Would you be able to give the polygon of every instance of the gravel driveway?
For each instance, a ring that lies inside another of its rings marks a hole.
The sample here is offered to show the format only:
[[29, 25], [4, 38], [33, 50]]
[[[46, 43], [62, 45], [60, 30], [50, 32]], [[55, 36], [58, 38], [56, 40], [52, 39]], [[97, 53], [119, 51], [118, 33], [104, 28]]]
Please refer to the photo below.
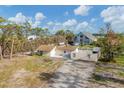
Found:
[[58, 88], [75, 88], [88, 87], [90, 83], [88, 82], [88, 78], [89, 80], [91, 76], [95, 67], [95, 63], [93, 62], [80, 61], [76, 61], [68, 60], [69, 61], [65, 61], [63, 66], [58, 69], [54, 76], [50, 81], [51, 81], [49, 85], [49, 87]]

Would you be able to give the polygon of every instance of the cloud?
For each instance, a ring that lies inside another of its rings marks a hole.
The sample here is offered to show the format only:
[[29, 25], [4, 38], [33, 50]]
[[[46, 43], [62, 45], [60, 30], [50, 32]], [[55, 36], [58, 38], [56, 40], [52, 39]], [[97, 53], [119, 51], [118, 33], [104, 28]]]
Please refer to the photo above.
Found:
[[27, 17], [25, 16], [20, 12], [18, 13], [17, 13], [15, 17], [12, 17], [8, 18], [8, 20], [17, 24], [23, 24], [27, 21]]
[[62, 22], [55, 22], [51, 21], [47, 23], [47, 27], [50, 29], [51, 33], [55, 33], [57, 31], [62, 29], [66, 30], [70, 30], [74, 32], [75, 33], [86, 31], [88, 31], [92, 32], [94, 30], [90, 23], [89, 23], [86, 21], [79, 22], [75, 19], [69, 19], [69, 20]]
[[69, 12], [67, 10], [64, 14], [65, 16], [69, 15]]
[[36, 28], [36, 27], [40, 26], [41, 22], [44, 18], [46, 18], [46, 16], [44, 16], [44, 14], [40, 12], [36, 13], [34, 18], [34, 22], [32, 17], [28, 17], [24, 15], [20, 12], [18, 13], [17, 13], [15, 17], [11, 17], [7, 19], [11, 22], [13, 22], [17, 24], [22, 25], [27, 22], [29, 22], [31, 24], [32, 28]]
[[35, 14], [35, 19], [36, 21], [40, 21], [44, 19], [45, 18], [47, 17], [45, 16], [44, 15], [44, 14], [40, 12], [39, 12]]
[[89, 25], [88, 22], [84, 21], [85, 22], [82, 22], [78, 24], [76, 29], [79, 30], [85, 28]]
[[92, 23], [98, 20], [97, 19], [97, 18], [93, 18], [89, 21], [92, 22]]
[[101, 17], [102, 17], [104, 22], [106, 23], [110, 23], [112, 27], [113, 30], [115, 31], [119, 31], [120, 32], [124, 31], [124, 6], [110, 6], [112, 7], [108, 7], [108, 8], [103, 10], [101, 13]]
[[80, 32], [86, 31], [91, 32], [95, 29], [93, 29], [93, 24], [91, 27], [91, 24], [86, 21], [82, 21], [84, 22], [79, 23], [76, 27], [75, 31]]
[[89, 14], [88, 13], [91, 8], [92, 7], [88, 6], [83, 5], [81, 6], [77, 7], [79, 8], [74, 9], [74, 14], [77, 15], [85, 16]]
[[32, 28], [36, 28], [36, 27], [40, 26], [41, 22], [40, 21], [36, 21], [32, 24]]
[[40, 26], [42, 20], [46, 18], [46, 17], [43, 13], [39, 12], [35, 14], [35, 21], [32, 25], [32, 28], [35, 28]]
[[77, 24], [77, 20], [73, 19], [70, 19], [66, 21], [63, 23], [64, 28], [65, 27], [69, 27], [73, 26]]
[[54, 22], [51, 21], [46, 24], [50, 26], [54, 25]]

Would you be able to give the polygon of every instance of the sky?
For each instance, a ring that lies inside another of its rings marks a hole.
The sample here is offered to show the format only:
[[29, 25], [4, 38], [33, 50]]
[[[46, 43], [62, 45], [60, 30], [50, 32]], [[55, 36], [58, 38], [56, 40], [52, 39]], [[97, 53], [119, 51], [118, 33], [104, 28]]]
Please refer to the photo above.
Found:
[[23, 24], [28, 21], [31, 24], [32, 28], [38, 27], [47, 28], [48, 28], [51, 33], [55, 33], [58, 30], [64, 29], [73, 31], [75, 33], [86, 31], [93, 33], [95, 33], [99, 32], [100, 28], [104, 27], [106, 23], [110, 23], [112, 27], [112, 29], [116, 32], [124, 32], [124, 6], [109, 6], [105, 5], [105, 6], [100, 5], [92, 6], [87, 6], [81, 5], [83, 6], [71, 5], [32, 5], [20, 5], [14, 6], [9, 5], [5, 6], [0, 6], [0, 16], [12, 22], [14, 22], [17, 24]]

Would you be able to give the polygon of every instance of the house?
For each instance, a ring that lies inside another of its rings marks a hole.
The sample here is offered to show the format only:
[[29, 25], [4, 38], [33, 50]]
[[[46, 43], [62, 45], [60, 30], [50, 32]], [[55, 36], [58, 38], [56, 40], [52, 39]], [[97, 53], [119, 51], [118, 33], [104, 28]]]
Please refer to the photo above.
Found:
[[42, 55], [46, 55], [50, 57], [63, 58], [70, 58], [70, 55], [73, 50], [74, 52], [77, 47], [73, 46], [67, 46], [63, 45], [65, 46], [61, 46], [47, 45], [42, 45], [36, 49], [37, 53], [35, 54]]
[[78, 49], [72, 52], [71, 52], [70, 56], [71, 54], [71, 59], [76, 60], [80, 60], [93, 61], [97, 62], [99, 57], [100, 57], [100, 48], [96, 47], [95, 48], [87, 49]]
[[87, 49], [79, 49], [78, 47], [74, 46], [68, 46], [70, 45], [66, 46], [61, 46], [47, 45], [41, 45], [41, 46], [36, 49], [38, 50], [36, 50], [38, 55], [46, 55], [53, 58], [65, 58], [63, 59], [67, 58], [65, 59], [80, 60], [95, 61], [97, 61], [100, 55], [100, 51], [99, 48]]
[[90, 44], [95, 41], [97, 41], [97, 38], [90, 33], [88, 32], [81, 32], [78, 34], [77, 35], [74, 39], [74, 41], [75, 45], [86, 44]]
[[34, 40], [39, 37], [35, 35], [31, 35], [26, 38], [30, 41], [33, 40]]
[[55, 49], [55, 46], [53, 45], [42, 45], [40, 46], [36, 49], [37, 54], [36, 52], [36, 54], [41, 55], [46, 55], [51, 57], [51, 56], [55, 54], [53, 53]]
[[55, 50], [56, 52], [56, 54], [54, 55], [65, 58], [70, 58], [71, 51], [72, 53], [74, 51], [78, 48], [76, 46], [72, 46], [68, 45], [69, 46], [57, 46]]

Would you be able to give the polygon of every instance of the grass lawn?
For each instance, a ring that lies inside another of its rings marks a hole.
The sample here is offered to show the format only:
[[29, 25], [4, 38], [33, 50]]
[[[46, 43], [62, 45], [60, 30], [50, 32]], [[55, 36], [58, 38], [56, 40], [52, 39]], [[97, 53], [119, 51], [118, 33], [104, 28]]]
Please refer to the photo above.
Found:
[[[48, 79], [53, 73], [54, 75], [54, 73], [59, 66], [60, 68], [60, 64], [61, 66], [63, 62], [58, 60], [56, 61], [52, 60], [47, 57], [33, 56], [24, 56], [26, 57], [21, 57], [13, 58], [11, 61], [7, 59], [0, 61], [0, 87], [47, 87]], [[45, 73], [47, 74], [42, 74]], [[48, 76], [45, 76], [46, 75]]]
[[78, 47], [81, 49], [89, 49], [94, 47], [96, 46], [90, 45], [83, 45]]
[[119, 66], [124, 66], [124, 56], [120, 56], [115, 58], [116, 62]]
[[[116, 62], [112, 62], [106, 63], [102, 62], [100, 63], [99, 61], [99, 64], [102, 64], [100, 65], [96, 65], [95, 73], [97, 73], [111, 75], [119, 79], [123, 79], [124, 77], [124, 70], [123, 72], [124, 66], [124, 56], [120, 56], [115, 58]], [[103, 82], [104, 84], [108, 84], [112, 82], [112, 81], [104, 79], [105, 80], [101, 79], [93, 78], [97, 81], [95, 82]], [[124, 86], [123, 84], [119, 84], [123, 86]], [[114, 85], [114, 82], [113, 83]]]

